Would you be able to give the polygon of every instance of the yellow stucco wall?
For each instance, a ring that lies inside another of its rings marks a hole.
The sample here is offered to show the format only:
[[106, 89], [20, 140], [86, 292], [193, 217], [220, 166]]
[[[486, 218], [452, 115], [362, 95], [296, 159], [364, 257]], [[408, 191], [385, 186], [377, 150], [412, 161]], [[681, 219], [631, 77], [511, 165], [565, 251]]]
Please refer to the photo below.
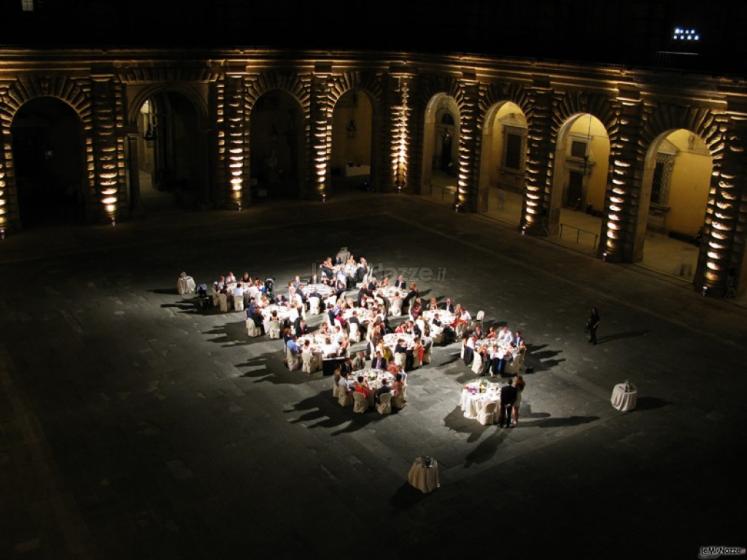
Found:
[[[603, 211], [604, 207], [609, 161], [610, 144], [606, 129], [600, 121], [594, 117], [589, 118], [589, 115], [582, 115], [575, 120], [569, 129], [565, 149], [566, 156], [571, 156], [571, 138], [581, 136], [585, 137], [592, 136], [589, 148], [589, 161], [594, 163], [591, 174], [587, 179], [586, 199], [584, 204], [592, 206], [594, 210]], [[565, 186], [569, 182], [566, 169]]]
[[[333, 115], [332, 144], [331, 167], [343, 171], [347, 162], [351, 162], [355, 165], [370, 165], [371, 157], [372, 117], [373, 113], [371, 101], [365, 93], [357, 91], [357, 105], [353, 107], [353, 92], [349, 91], [340, 98], [335, 108]], [[351, 119], [354, 119], [356, 131], [353, 138], [348, 138], [347, 127]]]
[[[669, 134], [666, 139], [676, 146], [678, 150], [675, 160], [671, 178], [668, 204], [670, 208], [666, 218], [666, 226], [669, 231], [695, 236], [699, 229], [703, 225], [712, 170], [712, 159], [702, 139], [687, 130], [681, 129]], [[695, 136], [694, 141], [690, 144], [690, 136]]]

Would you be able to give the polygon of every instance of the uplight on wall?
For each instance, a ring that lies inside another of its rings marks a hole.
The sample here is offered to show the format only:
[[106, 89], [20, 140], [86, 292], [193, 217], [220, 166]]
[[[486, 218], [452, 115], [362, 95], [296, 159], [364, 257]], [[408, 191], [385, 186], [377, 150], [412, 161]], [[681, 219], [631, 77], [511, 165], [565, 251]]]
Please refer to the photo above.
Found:
[[679, 41], [692, 42], [701, 40], [699, 34], [695, 29], [691, 28], [687, 28], [675, 27], [673, 34], [673, 39]]

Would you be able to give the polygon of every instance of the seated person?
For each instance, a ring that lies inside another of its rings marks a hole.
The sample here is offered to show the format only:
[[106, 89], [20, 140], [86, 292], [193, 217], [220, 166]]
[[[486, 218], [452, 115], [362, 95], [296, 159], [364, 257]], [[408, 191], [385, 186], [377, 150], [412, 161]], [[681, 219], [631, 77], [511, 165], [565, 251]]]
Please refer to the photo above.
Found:
[[354, 392], [358, 392], [363, 394], [367, 400], [371, 397], [372, 393], [371, 389], [370, 389], [365, 381], [364, 377], [361, 375], [357, 377], [357, 382], [355, 383], [355, 387]]
[[376, 390], [375, 397], [376, 403], [380, 402], [381, 395], [388, 393], [391, 393], [391, 387], [389, 386], [386, 378], [382, 379], [382, 383], [380, 388]]

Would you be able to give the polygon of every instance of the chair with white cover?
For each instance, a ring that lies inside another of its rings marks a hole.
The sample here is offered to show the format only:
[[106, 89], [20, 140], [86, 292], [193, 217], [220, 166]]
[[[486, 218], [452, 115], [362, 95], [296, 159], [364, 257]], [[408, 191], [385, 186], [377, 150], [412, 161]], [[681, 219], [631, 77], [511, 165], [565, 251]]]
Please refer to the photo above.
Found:
[[525, 349], [522, 349], [515, 358], [506, 365], [504, 372], [509, 375], [515, 375], [520, 373], [524, 365], [525, 353]]
[[394, 354], [394, 361], [396, 365], [404, 370], [406, 366], [406, 354], [403, 352], [398, 352]]
[[481, 373], [483, 362], [482, 355], [478, 352], [474, 352], [473, 356], [473, 360], [472, 364], [471, 369], [473, 373], [477, 374]]
[[261, 335], [261, 330], [256, 325], [253, 319], [249, 318], [250, 319], [246, 319], [246, 323], [247, 333], [249, 337], [256, 337]]
[[391, 393], [382, 393], [379, 398], [379, 402], [376, 407], [378, 412], [382, 415], [386, 415], [391, 414], [392, 410], [392, 397]]
[[356, 343], [360, 342], [361, 338], [360, 327], [358, 323], [349, 323], [349, 330], [350, 328], [349, 337], [351, 342]]
[[391, 403], [392, 407], [396, 409], [401, 409], [405, 407], [406, 403], [404, 388], [401, 392], [396, 395], [392, 396]]
[[425, 352], [423, 356], [422, 364], [430, 364], [431, 360], [431, 346], [426, 346]]
[[353, 413], [365, 413], [369, 406], [368, 400], [364, 394], [357, 391], [353, 393], [353, 402], [354, 400], [353, 409]]
[[219, 293], [218, 295], [218, 299], [220, 311], [224, 313], [228, 312], [228, 303], [227, 294], [223, 293]]
[[280, 339], [280, 322], [276, 319], [272, 319], [268, 325], [268, 332], [269, 338], [274, 339]]
[[320, 304], [321, 302], [319, 297], [313, 296], [309, 298], [309, 314], [316, 315], [320, 313]]
[[478, 414], [478, 422], [483, 425], [492, 425], [496, 423], [495, 417], [498, 404], [497, 402], [489, 402], [483, 407], [482, 407]]
[[234, 296], [233, 300], [234, 306], [235, 311], [243, 311], [244, 309], [244, 301], [243, 296], [239, 297]]
[[[314, 356], [312, 350], [304, 350], [301, 354], [302, 370], [304, 373], [311, 374], [313, 365], [313, 358]], [[334, 393], [336, 396], [336, 389], [337, 385], [335, 383]]]
[[402, 303], [400, 298], [400, 300], [393, 300], [389, 309], [390, 316], [397, 317], [401, 316], [402, 312], [401, 307]]
[[177, 281], [177, 291], [179, 295], [182, 295], [194, 293], [196, 286], [194, 279], [190, 276], [180, 276]]
[[476, 321], [480, 323], [481, 327], [482, 327], [484, 319], [485, 314], [484, 310], [479, 310], [475, 318]]
[[338, 388], [338, 401], [341, 407], [345, 407], [352, 406], [354, 401], [353, 402], [353, 397], [350, 392], [342, 389], [343, 388]]
[[298, 370], [301, 366], [301, 362], [300, 357], [298, 353], [288, 349], [286, 357], [287, 357], [287, 361], [288, 369], [292, 371]]
[[340, 389], [339, 384], [339, 375], [335, 374], [332, 379], [333, 383], [332, 392], [332, 396], [335, 400], [339, 398], [339, 393]]

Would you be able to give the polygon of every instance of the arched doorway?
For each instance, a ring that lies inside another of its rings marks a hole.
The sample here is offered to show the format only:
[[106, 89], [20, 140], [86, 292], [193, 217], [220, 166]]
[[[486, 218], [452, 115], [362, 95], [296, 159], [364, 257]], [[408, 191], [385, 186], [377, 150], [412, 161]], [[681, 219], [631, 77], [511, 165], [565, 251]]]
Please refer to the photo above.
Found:
[[426, 108], [423, 144], [423, 162], [421, 186], [421, 194], [431, 195], [434, 199], [452, 205], [456, 198], [460, 125], [460, 114], [458, 104], [454, 98], [443, 93], [438, 93], [430, 100]]
[[553, 181], [550, 201], [549, 234], [557, 234], [563, 243], [592, 253], [596, 251], [599, 240], [604, 210], [609, 168], [610, 140], [606, 129], [600, 120], [590, 113], [575, 115], [566, 120], [559, 130], [554, 159]]
[[202, 129], [199, 112], [190, 99], [180, 93], [172, 91], [163, 91], [150, 96], [142, 102], [137, 115], [137, 168], [140, 202], [146, 211], [171, 207], [194, 208], [207, 203], [209, 198], [209, 175], [207, 139]]
[[332, 131], [332, 151], [330, 163], [331, 175], [331, 185], [334, 192], [356, 189], [368, 190], [371, 184], [371, 172], [373, 133], [373, 105], [368, 94], [360, 90], [350, 90], [341, 96], [334, 107]]
[[686, 129], [676, 129], [661, 134], [652, 143], [646, 155], [642, 185], [642, 196], [637, 234], [641, 243], [642, 263], [653, 269], [678, 276], [689, 281], [693, 279], [698, 259], [700, 240], [705, 219], [713, 165], [713, 158], [704, 140], [698, 135]]
[[295, 198], [301, 194], [303, 182], [304, 134], [303, 114], [301, 104], [290, 94], [281, 90], [272, 90], [262, 95], [256, 102], [251, 114], [250, 124], [251, 184], [254, 201], [270, 198]]
[[479, 189], [479, 211], [515, 225], [520, 224], [523, 197], [526, 155], [527, 119], [520, 107], [512, 102], [504, 102], [495, 105], [488, 110], [484, 121], [480, 164]]
[[20, 107], [13, 120], [11, 129], [13, 156], [21, 222], [24, 227], [46, 224], [77, 223], [84, 222], [86, 215], [86, 176], [84, 170], [84, 159], [85, 146], [80, 119], [74, 109], [59, 99], [51, 97], [41, 97], [29, 101]]

